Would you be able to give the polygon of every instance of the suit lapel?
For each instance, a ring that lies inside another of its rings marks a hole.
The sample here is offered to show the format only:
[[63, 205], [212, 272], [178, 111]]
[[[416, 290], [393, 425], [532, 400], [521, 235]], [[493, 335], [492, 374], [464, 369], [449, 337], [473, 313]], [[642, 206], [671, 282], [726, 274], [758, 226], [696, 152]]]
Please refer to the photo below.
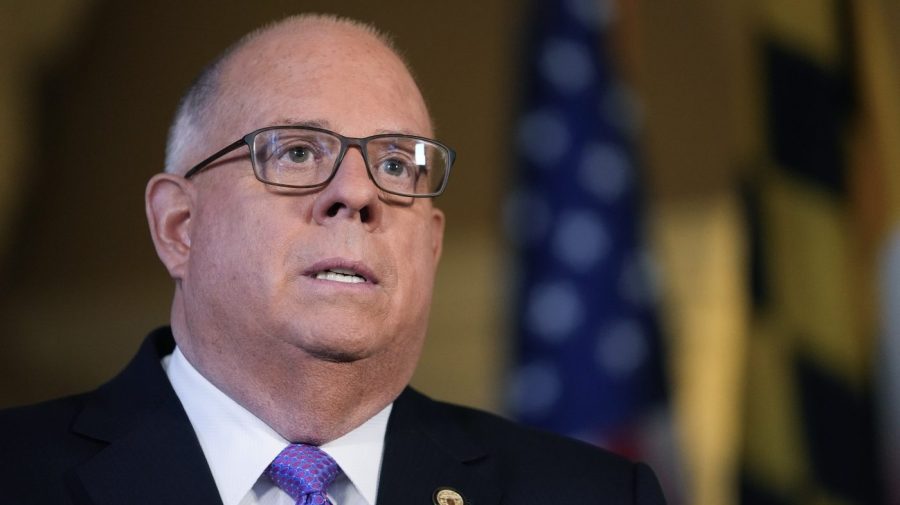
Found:
[[149, 337], [135, 358], [123, 372], [93, 395], [73, 425], [73, 432], [108, 443], [106, 447], [76, 469], [74, 485], [87, 502], [96, 505], [129, 504], [140, 505], [161, 504], [190, 504], [195, 505], [222, 504], [217, 489], [193, 429], [159, 362], [175, 345], [167, 329]]
[[430, 406], [432, 401], [408, 388], [395, 402], [388, 425], [377, 501], [377, 505], [404, 504], [432, 504], [435, 490], [448, 486], [461, 494], [467, 505], [492, 505], [499, 502], [501, 491], [491, 480], [494, 473], [492, 458], [482, 447], [472, 440], [448, 419], [439, 418]]
[[[133, 505], [170, 504], [221, 505], [221, 500], [201, 448], [191, 425], [160, 364], [161, 357], [171, 352], [175, 344], [167, 327], [148, 337], [138, 354], [120, 375], [91, 395], [82, 412], [73, 423], [73, 432], [109, 444], [77, 468], [70, 483], [77, 502], [98, 505], [128, 504]], [[466, 505], [494, 505], [500, 502], [501, 492], [494, 482], [495, 471], [491, 455], [459, 428], [446, 412], [435, 409], [433, 401], [408, 388], [395, 402], [388, 425], [377, 501], [377, 505], [410, 504], [431, 504], [436, 490], [443, 487], [453, 488], [463, 496]]]

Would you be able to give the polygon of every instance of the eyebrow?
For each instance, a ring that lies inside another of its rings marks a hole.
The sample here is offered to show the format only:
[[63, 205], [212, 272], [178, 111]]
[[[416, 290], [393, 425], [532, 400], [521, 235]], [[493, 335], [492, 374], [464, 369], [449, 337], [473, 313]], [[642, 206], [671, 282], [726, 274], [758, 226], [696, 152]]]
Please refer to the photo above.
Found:
[[293, 126], [312, 127], [326, 129], [332, 129], [330, 123], [326, 120], [303, 120], [287, 118], [282, 118], [277, 124], [289, 126]]
[[[290, 126], [312, 127], [335, 131], [334, 127], [330, 123], [329, 121], [322, 119], [303, 120], [288, 118], [282, 118], [278, 124]], [[421, 135], [410, 130], [404, 129], [395, 130], [383, 129], [378, 129], [372, 134], [399, 134], [419, 136]]]

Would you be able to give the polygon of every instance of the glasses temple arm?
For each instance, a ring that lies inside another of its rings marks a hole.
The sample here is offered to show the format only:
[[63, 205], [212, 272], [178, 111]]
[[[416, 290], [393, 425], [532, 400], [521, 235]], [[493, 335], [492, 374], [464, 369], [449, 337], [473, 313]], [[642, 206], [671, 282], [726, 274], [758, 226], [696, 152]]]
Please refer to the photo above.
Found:
[[197, 164], [190, 169], [184, 174], [184, 178], [189, 178], [206, 168], [219, 158], [241, 147], [246, 144], [246, 140], [241, 138], [232, 143], [213, 154]]

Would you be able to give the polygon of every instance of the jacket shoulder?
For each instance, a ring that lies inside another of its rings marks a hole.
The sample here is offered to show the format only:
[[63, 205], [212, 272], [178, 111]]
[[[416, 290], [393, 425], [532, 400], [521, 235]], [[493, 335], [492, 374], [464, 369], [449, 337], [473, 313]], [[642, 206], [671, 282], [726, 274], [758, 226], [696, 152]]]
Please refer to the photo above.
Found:
[[[499, 484], [504, 488], [505, 499], [512, 503], [568, 503], [613, 503], [651, 505], [663, 505], [665, 501], [655, 475], [647, 465], [634, 462], [604, 449], [576, 440], [525, 426], [494, 414], [476, 409], [433, 400], [416, 393], [427, 417], [438, 423], [443, 419], [455, 426], [446, 430], [459, 430], [462, 436], [481, 446], [484, 452], [495, 462], [493, 471]], [[438, 434], [436, 438], [453, 441], [457, 435]]]
[[492, 413], [468, 407], [436, 401], [431, 402], [436, 415], [456, 420], [457, 425], [472, 436], [490, 452], [494, 452], [511, 463], [520, 462], [524, 465], [540, 463], [542, 459], [551, 459], [560, 463], [595, 466], [609, 472], [618, 473], [631, 467], [632, 463], [623, 457], [584, 442], [526, 426]]
[[34, 452], [46, 447], [64, 448], [67, 444], [60, 445], [61, 441], [71, 436], [71, 425], [83, 408], [87, 394], [80, 394], [30, 405], [10, 408], [0, 410], [0, 453], [11, 454], [21, 451]]
[[3, 503], [68, 503], [71, 496], [78, 493], [75, 475], [76, 470], [109, 445], [109, 441], [128, 430], [164, 402], [177, 403], [159, 363], [162, 353], [175, 347], [167, 327], [150, 334], [136, 357], [115, 378], [92, 391], [36, 404], [0, 410], [0, 485], [5, 491]]
[[71, 429], [72, 424], [84, 405], [85, 395], [77, 395], [32, 405], [0, 410], [0, 487], [5, 489], [5, 497], [12, 503], [40, 503], [54, 501], [66, 504], [69, 492], [66, 488], [66, 481], [71, 475], [71, 470], [97, 453], [105, 445], [98, 441], [75, 435]]

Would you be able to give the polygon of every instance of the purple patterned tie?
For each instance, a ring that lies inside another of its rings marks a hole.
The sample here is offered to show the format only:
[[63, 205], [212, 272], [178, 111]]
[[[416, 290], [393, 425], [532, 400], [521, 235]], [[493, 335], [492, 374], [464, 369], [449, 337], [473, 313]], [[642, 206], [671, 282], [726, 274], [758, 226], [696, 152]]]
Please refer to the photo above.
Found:
[[303, 444], [292, 444], [287, 447], [274, 459], [265, 472], [276, 485], [292, 497], [296, 501], [296, 505], [322, 505], [329, 504], [326, 495], [326, 490], [340, 471], [338, 464], [327, 454], [317, 447]]

